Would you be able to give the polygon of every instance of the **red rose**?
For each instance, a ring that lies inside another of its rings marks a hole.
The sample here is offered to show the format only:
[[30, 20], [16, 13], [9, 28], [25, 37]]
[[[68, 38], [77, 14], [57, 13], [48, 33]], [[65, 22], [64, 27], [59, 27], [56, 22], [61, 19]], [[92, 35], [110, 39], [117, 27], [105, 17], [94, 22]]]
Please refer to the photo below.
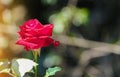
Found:
[[20, 31], [18, 32], [20, 36], [19, 41], [18, 39], [17, 44], [22, 45], [23, 45], [26, 50], [35, 49], [37, 49], [43, 47], [49, 46], [50, 44], [54, 44], [54, 46], [58, 46], [59, 44], [60, 43], [51, 38], [52, 34], [53, 26], [53, 24], [49, 24], [43, 25], [36, 19], [32, 19], [26, 22], [21, 26], [20, 27]]

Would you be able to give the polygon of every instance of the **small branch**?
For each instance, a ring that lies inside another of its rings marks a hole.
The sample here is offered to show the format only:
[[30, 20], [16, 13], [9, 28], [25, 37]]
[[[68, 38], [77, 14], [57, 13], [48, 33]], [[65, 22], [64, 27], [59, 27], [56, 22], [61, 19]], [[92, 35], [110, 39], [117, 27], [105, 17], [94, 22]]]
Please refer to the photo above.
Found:
[[119, 45], [104, 43], [105, 42], [100, 42], [92, 41], [81, 38], [71, 37], [64, 35], [55, 35], [55, 38], [61, 42], [63, 44], [74, 46], [85, 48], [89, 48], [96, 51], [106, 52], [111, 53], [120, 54], [120, 46]]
[[80, 60], [79, 58], [79, 64], [76, 68], [75, 70], [74, 68], [74, 71], [78, 71], [80, 72], [76, 74], [80, 77], [81, 77], [86, 70], [87, 68], [88, 62], [89, 64], [90, 59], [97, 57], [99, 57], [107, 55], [110, 53], [120, 54], [120, 46], [118, 45], [105, 43], [103, 42], [99, 42], [88, 40], [82, 38], [72, 37], [64, 35], [55, 35], [54, 38], [55, 36], [56, 40], [59, 40], [61, 44], [69, 45], [78, 47], [87, 48], [89, 49], [82, 52], [80, 58], [79, 56]]

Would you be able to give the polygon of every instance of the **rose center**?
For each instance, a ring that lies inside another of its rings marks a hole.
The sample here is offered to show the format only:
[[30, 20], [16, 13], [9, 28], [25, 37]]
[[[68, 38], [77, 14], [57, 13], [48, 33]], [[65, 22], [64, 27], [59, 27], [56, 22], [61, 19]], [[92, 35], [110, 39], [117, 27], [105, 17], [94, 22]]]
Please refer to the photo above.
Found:
[[28, 26], [32, 27], [35, 25], [31, 24]]

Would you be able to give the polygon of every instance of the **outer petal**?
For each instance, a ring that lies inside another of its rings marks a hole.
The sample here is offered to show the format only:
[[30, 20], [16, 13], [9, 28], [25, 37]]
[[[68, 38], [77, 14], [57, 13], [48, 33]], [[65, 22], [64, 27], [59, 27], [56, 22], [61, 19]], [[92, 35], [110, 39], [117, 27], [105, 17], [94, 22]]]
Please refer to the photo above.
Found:
[[60, 45], [60, 42], [58, 41], [54, 41], [53, 45], [54, 43], [54, 47], [56, 47]]
[[25, 41], [33, 43], [37, 45], [35, 48], [39, 48], [43, 47], [48, 46], [51, 44], [53, 44], [54, 40], [51, 38], [47, 36], [43, 36], [38, 38], [36, 37], [28, 37], [25, 39], [23, 40]]
[[39, 36], [52, 36], [53, 26], [53, 24], [46, 24], [48, 25], [44, 25], [43, 28], [42, 28], [38, 30], [35, 31], [37, 32]]
[[25, 32], [23, 31], [19, 31], [18, 34], [19, 34], [21, 38], [25, 38]]
[[29, 42], [36, 44], [38, 44], [40, 41], [40, 39], [36, 37], [28, 37], [23, 40]]
[[30, 38], [32, 39], [28, 38], [27, 38], [23, 40], [24, 39], [19, 39], [17, 42], [17, 44], [22, 45], [24, 46], [26, 50], [35, 49], [36, 49], [48, 46], [51, 44], [53, 44], [54, 40], [51, 38], [46, 36], [44, 37], [40, 37], [39, 39], [35, 38]]
[[21, 39], [20, 39], [15, 43], [21, 45], [23, 45], [26, 49], [27, 47], [27, 51], [28, 49], [32, 49], [36, 48], [37, 45], [33, 43], [25, 41]]
[[40, 38], [40, 41], [38, 45], [40, 48], [43, 47], [50, 46], [48, 45], [53, 44], [54, 40], [52, 38], [48, 37], [46, 38]]

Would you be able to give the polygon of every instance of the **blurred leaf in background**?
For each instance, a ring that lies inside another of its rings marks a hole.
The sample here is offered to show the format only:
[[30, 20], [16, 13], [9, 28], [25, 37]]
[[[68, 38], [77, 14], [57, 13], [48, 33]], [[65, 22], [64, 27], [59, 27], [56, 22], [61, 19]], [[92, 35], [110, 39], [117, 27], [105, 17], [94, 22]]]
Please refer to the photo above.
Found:
[[71, 24], [74, 24], [76, 26], [80, 26], [82, 24], [87, 24], [88, 23], [89, 15], [89, 10], [86, 8], [79, 8], [72, 6], [68, 6], [63, 8], [62, 9], [61, 11], [50, 16], [49, 21], [50, 22], [54, 24], [55, 25], [54, 30], [54, 32], [60, 34], [58, 33], [63, 33], [66, 29], [66, 28], [70, 27]]

